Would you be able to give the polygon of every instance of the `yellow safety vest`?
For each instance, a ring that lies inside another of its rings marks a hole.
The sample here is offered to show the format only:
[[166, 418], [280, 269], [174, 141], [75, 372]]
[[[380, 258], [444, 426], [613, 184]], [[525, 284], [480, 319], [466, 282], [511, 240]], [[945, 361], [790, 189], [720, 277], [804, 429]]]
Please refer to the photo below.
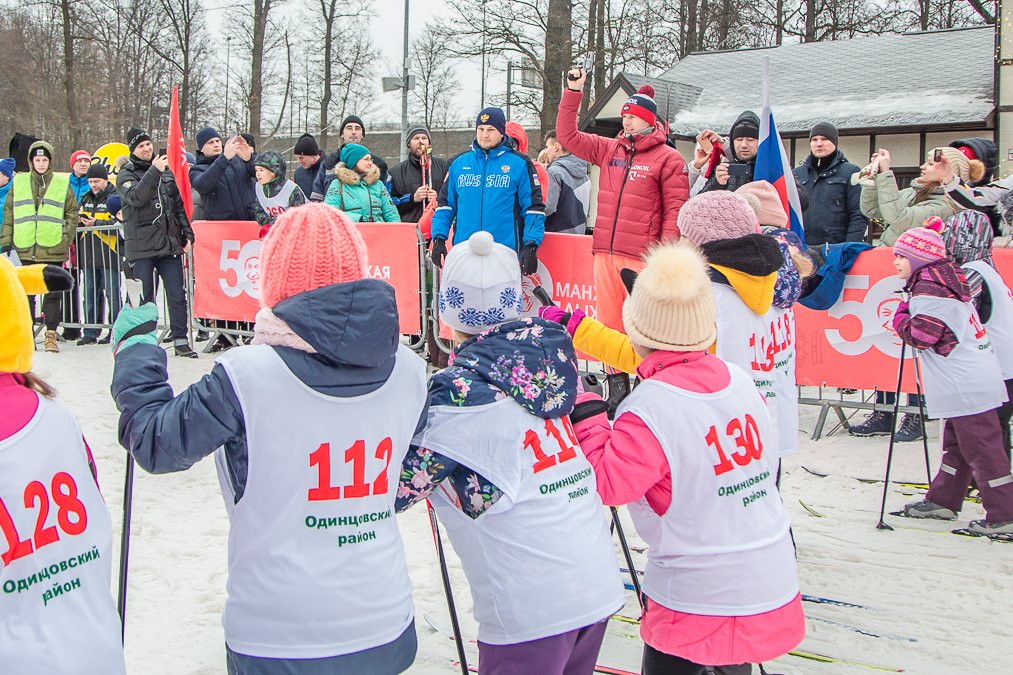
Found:
[[15, 176], [13, 188], [13, 243], [16, 248], [25, 249], [36, 245], [49, 248], [58, 246], [63, 239], [64, 217], [64, 206], [69, 185], [69, 176], [54, 175], [41, 198], [38, 210], [36, 210], [31, 187], [31, 173], [22, 173]]

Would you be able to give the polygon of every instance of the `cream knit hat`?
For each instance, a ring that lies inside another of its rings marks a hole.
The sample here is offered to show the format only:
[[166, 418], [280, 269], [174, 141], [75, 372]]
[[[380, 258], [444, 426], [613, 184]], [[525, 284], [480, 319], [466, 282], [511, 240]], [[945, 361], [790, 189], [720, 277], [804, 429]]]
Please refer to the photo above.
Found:
[[647, 255], [645, 269], [638, 275], [631, 294], [623, 305], [623, 322], [629, 337], [633, 342], [649, 348], [668, 351], [699, 351], [707, 348], [716, 341], [715, 300], [704, 257], [690, 242], [679, 241], [655, 248]]

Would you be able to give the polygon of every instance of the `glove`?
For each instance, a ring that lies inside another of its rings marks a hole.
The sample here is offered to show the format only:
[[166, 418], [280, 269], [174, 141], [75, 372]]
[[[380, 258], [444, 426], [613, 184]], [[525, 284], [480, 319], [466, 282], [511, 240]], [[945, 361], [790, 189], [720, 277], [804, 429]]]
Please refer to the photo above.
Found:
[[522, 273], [523, 276], [531, 275], [536, 273], [538, 268], [537, 249], [537, 244], [531, 243], [526, 243], [523, 247], [519, 255], [519, 259]]
[[430, 254], [430, 259], [434, 266], [438, 268], [442, 268], [447, 251], [446, 246], [446, 240], [439, 237], [434, 237], [432, 243]]
[[570, 314], [564, 312], [561, 308], [555, 305], [541, 306], [538, 312], [539, 317], [549, 321], [559, 323], [565, 326]]
[[904, 318], [910, 317], [909, 304], [907, 301], [902, 301], [898, 306], [894, 314], [892, 322], [892, 327], [895, 333], [897, 333], [900, 322]]
[[121, 309], [113, 326], [111, 343], [113, 354], [117, 354], [119, 350], [136, 344], [145, 344], [158, 345], [156, 331], [158, 316], [158, 310], [154, 303], [148, 302], [136, 308], [125, 306]]
[[5, 255], [9, 254], [12, 249], [12, 246], [5, 246], [1, 248], [0, 249], [0, 253], [4, 254]]

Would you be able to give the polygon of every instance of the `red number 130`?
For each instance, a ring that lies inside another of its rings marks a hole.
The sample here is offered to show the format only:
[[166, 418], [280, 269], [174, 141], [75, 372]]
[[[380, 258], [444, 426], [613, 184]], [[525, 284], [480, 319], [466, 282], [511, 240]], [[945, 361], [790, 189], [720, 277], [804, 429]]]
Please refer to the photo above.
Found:
[[734, 469], [735, 465], [742, 466], [748, 465], [751, 461], [761, 459], [763, 448], [758, 428], [753, 416], [746, 414], [745, 419], [745, 429], [740, 419], [732, 419], [726, 429], [726, 435], [734, 439], [736, 445], [740, 450], [728, 457], [723, 449], [715, 426], [711, 426], [709, 431], [705, 438], [708, 445], [713, 446], [718, 454], [719, 463], [713, 466], [715, 474], [719, 476]]

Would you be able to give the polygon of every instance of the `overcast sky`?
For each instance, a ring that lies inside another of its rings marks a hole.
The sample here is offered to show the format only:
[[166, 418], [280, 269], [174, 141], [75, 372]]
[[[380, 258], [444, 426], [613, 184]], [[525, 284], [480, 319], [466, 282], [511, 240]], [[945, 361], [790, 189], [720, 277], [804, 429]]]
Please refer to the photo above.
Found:
[[[399, 122], [401, 114], [401, 91], [382, 93], [379, 77], [400, 74], [399, 65], [402, 61], [404, 8], [404, 0], [363, 0], [363, 5], [372, 6], [377, 16], [368, 20], [373, 43], [382, 53], [382, 61], [376, 65], [376, 94], [379, 111], [375, 118], [366, 120], [367, 125], [384, 121]], [[477, 113], [480, 98], [480, 61], [460, 62], [455, 65], [456, 73], [462, 88], [457, 98], [458, 108], [455, 119], [468, 119]], [[451, 5], [442, 0], [410, 0], [410, 40], [414, 39], [433, 18], [446, 12]], [[501, 93], [505, 88], [505, 77], [501, 72], [487, 78], [487, 98], [490, 93]], [[279, 16], [296, 13], [305, 4], [304, 0], [290, 0], [277, 9]], [[209, 9], [209, 23], [212, 33], [217, 33], [226, 9]], [[220, 58], [224, 61], [224, 40], [219, 40], [221, 54]]]

